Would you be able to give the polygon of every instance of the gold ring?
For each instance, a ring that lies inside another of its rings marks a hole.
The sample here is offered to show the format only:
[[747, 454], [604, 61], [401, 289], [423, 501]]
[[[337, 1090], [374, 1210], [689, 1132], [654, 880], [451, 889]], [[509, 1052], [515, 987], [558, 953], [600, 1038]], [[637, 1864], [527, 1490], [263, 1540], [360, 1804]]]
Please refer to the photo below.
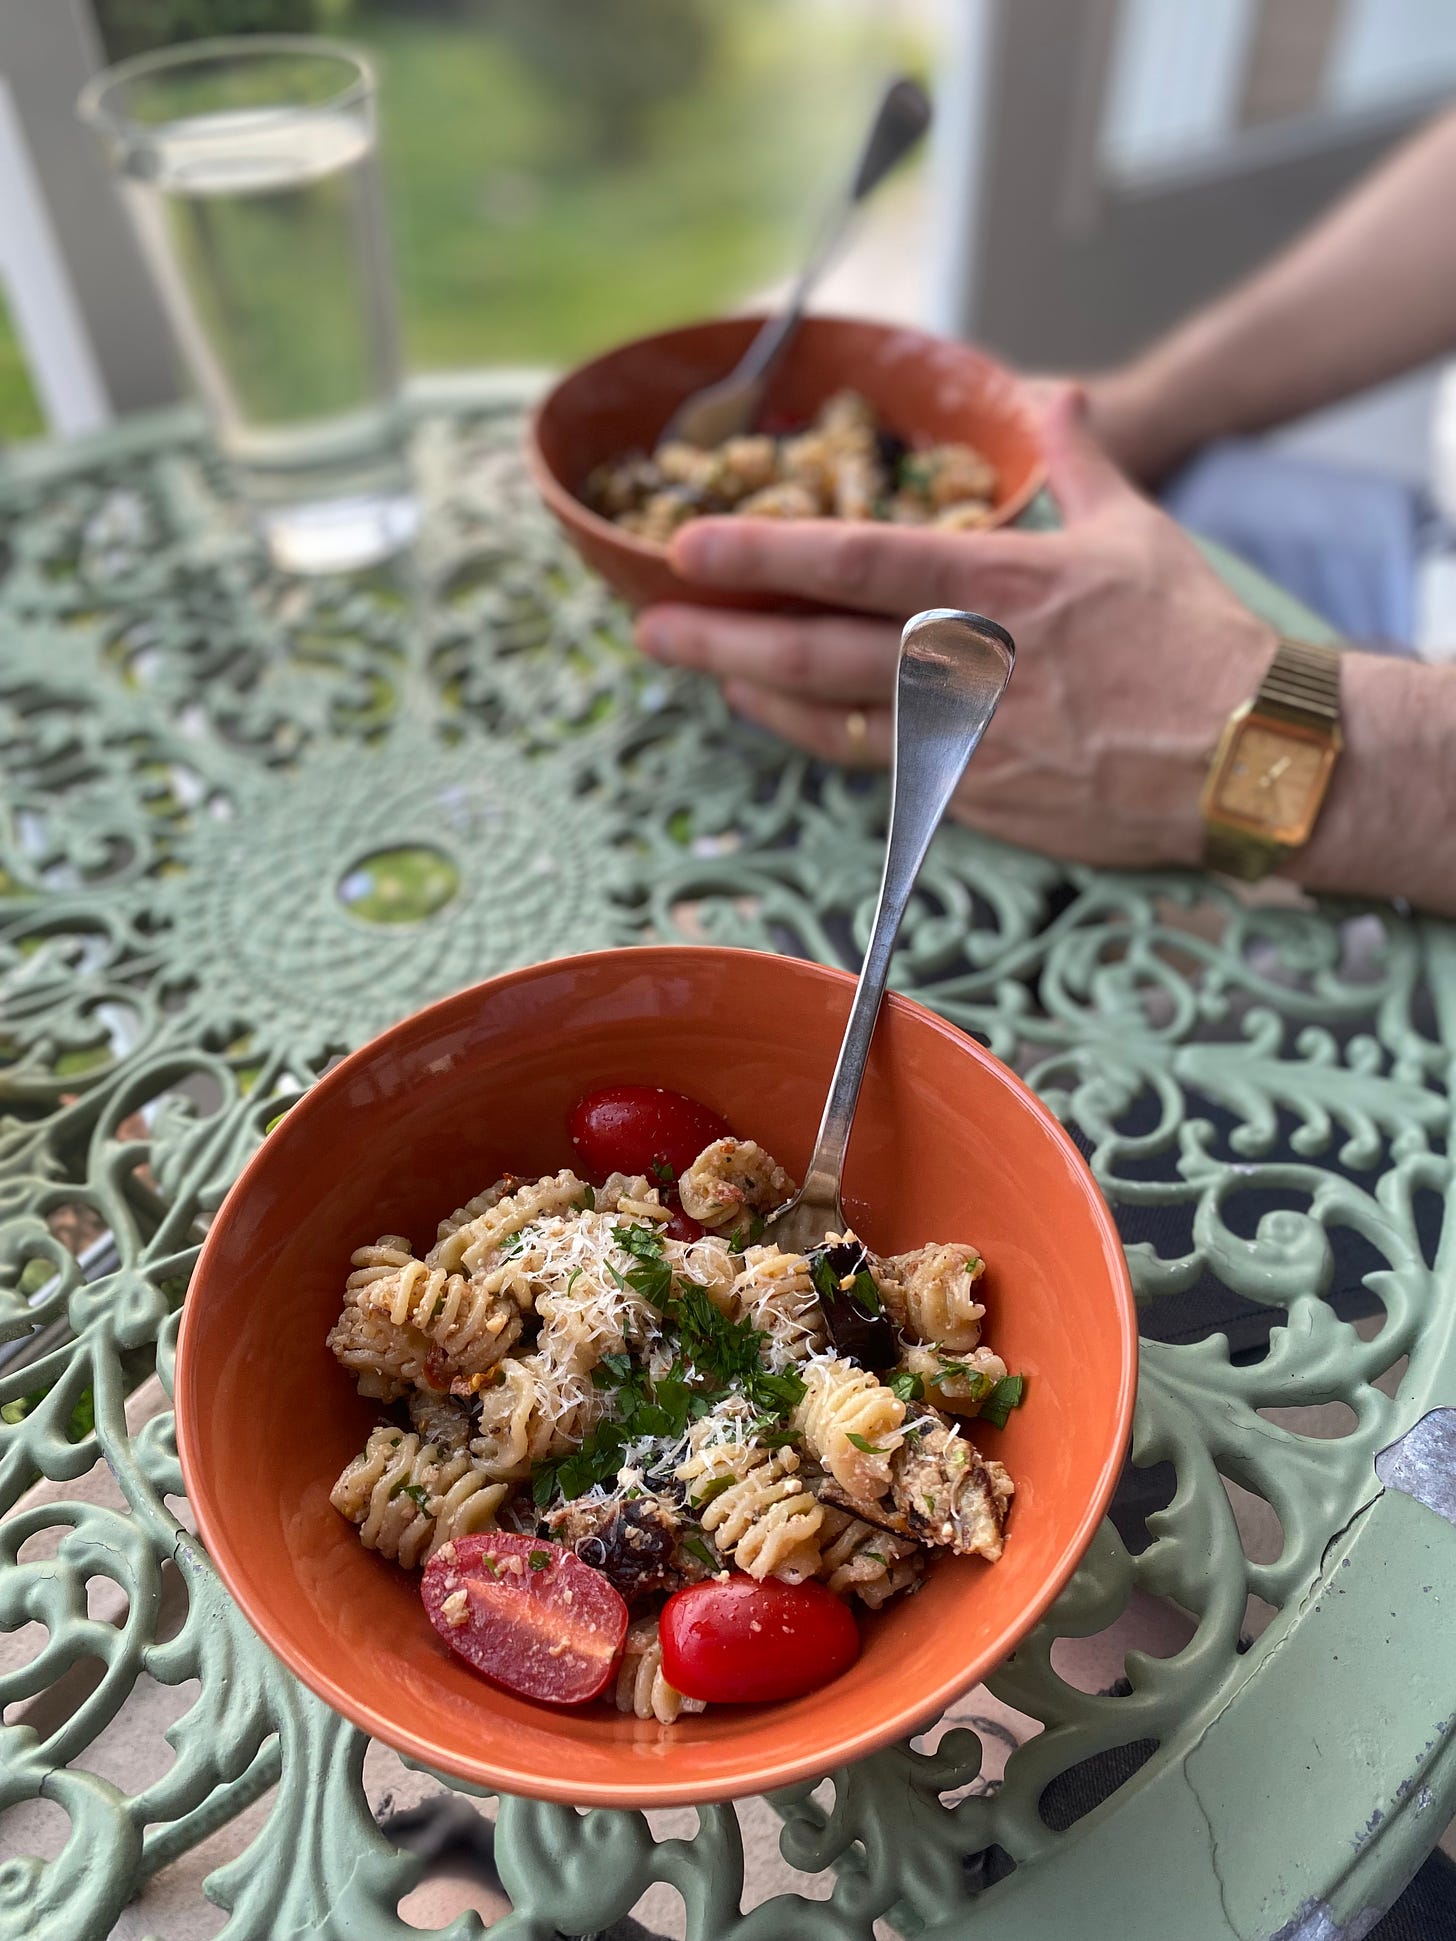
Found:
[[845, 727], [851, 750], [856, 754], [863, 754], [868, 747], [868, 722], [865, 713], [857, 709], [847, 713]]

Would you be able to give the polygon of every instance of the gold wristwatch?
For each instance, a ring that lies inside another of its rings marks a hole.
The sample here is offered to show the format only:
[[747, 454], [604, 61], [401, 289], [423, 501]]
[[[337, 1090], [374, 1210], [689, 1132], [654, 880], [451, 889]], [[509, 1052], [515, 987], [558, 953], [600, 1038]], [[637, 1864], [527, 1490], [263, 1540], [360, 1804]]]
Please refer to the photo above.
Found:
[[1208, 867], [1249, 881], [1264, 877], [1292, 850], [1309, 841], [1343, 743], [1339, 723], [1339, 650], [1282, 638], [1256, 696], [1233, 711], [1223, 732], [1206, 780], [1201, 801], [1205, 830], [1204, 862]]

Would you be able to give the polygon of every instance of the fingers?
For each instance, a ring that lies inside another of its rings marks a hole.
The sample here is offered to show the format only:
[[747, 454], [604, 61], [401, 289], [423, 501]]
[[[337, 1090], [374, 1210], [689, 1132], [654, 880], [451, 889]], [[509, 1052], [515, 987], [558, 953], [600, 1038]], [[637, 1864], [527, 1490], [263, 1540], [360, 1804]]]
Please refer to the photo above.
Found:
[[1036, 570], [1053, 535], [1008, 532], [950, 533], [883, 524], [815, 519], [777, 521], [734, 517], [696, 519], [680, 530], [672, 543], [672, 565], [686, 578], [706, 584], [795, 595], [832, 606], [888, 615], [901, 620], [926, 607], [971, 607], [994, 614], [1002, 600], [997, 585], [1009, 574], [1017, 581]]
[[847, 616], [803, 617], [748, 613], [686, 605], [664, 605], [648, 609], [637, 618], [637, 643], [646, 654], [671, 664], [826, 701], [862, 702], [887, 700], [893, 688], [899, 631], [891, 624]]
[[883, 768], [890, 760], [893, 716], [887, 706], [855, 710], [802, 699], [771, 688], [733, 681], [724, 685], [724, 697], [735, 713], [823, 759], [850, 766]]
[[1059, 386], [1048, 398], [1042, 421], [1050, 489], [1068, 523], [1074, 524], [1115, 501], [1140, 497], [1095, 438], [1088, 423], [1086, 393], [1075, 385]]

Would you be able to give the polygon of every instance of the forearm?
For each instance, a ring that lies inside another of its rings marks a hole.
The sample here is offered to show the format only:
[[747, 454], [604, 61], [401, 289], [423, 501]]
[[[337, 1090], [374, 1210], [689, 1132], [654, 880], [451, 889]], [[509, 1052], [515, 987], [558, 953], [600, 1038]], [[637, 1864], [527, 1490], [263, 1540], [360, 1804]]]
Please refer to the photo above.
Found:
[[1127, 366], [1090, 382], [1094, 424], [1115, 455], [1136, 475], [1153, 478], [1208, 439], [1267, 428], [1411, 369], [1456, 345], [1456, 251], [1445, 246], [1456, 189], [1456, 117], [1453, 113], [1428, 126], [1269, 265], [1178, 327]]
[[1456, 668], [1350, 651], [1342, 666], [1342, 706], [1345, 746], [1311, 842], [1291, 859], [1288, 873], [1312, 890], [1404, 898], [1415, 906], [1441, 915], [1456, 916]]

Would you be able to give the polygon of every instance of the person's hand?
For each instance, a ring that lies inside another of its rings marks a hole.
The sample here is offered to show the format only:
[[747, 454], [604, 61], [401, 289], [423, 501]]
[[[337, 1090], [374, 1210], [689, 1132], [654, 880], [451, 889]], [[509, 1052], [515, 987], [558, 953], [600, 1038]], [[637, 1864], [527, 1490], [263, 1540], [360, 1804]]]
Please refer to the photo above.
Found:
[[884, 764], [890, 755], [892, 689], [900, 625], [913, 613], [928, 607], [970, 608], [1000, 622], [1017, 642], [1017, 664], [1003, 702], [955, 798], [952, 813], [994, 835], [1077, 860], [1124, 866], [1194, 864], [1202, 845], [1199, 793], [1221, 728], [1232, 708], [1253, 693], [1275, 649], [1274, 633], [1230, 594], [1188, 538], [1122, 477], [1086, 431], [1080, 392], [1064, 388], [1052, 395], [1044, 420], [1050, 483], [1067, 524], [1058, 532], [953, 533], [866, 523], [713, 519], [690, 523], [674, 538], [672, 563], [684, 577], [707, 585], [774, 592], [853, 610], [800, 616], [670, 604], [647, 609], [638, 618], [638, 644], [656, 659], [716, 675], [733, 710], [823, 758]]

